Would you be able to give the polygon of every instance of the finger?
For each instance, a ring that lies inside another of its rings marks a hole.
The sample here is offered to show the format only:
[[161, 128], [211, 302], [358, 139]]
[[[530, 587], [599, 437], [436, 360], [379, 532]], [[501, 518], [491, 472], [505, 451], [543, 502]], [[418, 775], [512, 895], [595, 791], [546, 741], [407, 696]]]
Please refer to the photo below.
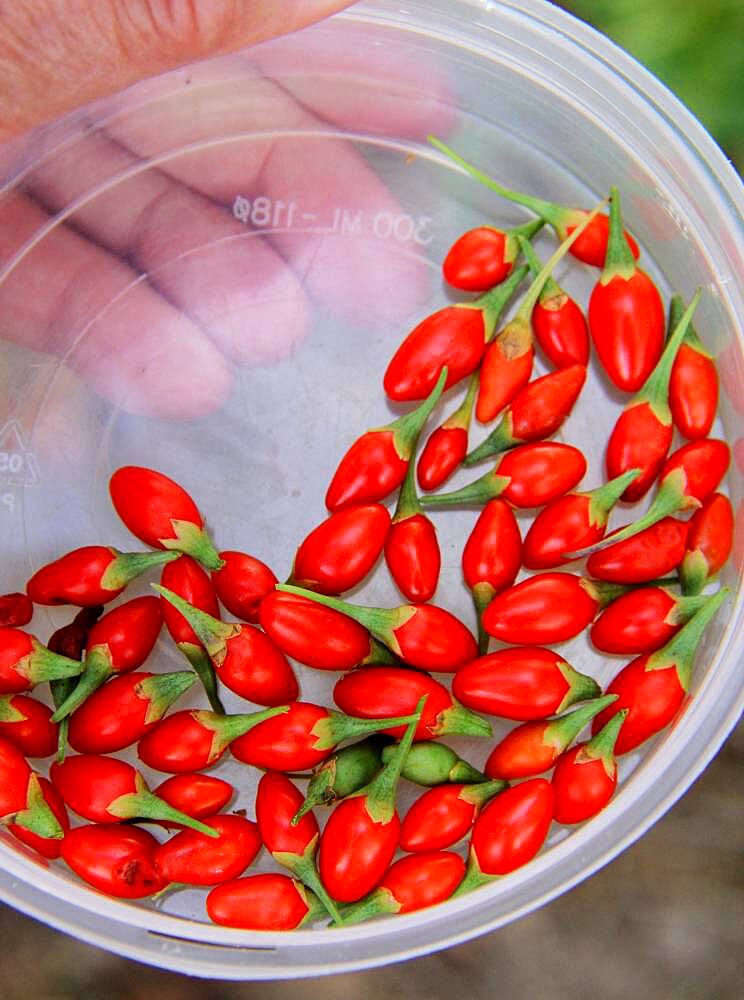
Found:
[[[42, 162], [26, 179], [30, 191], [48, 210], [57, 213], [78, 202], [68, 221], [87, 235], [130, 260], [147, 275], [149, 283], [198, 324], [221, 351], [237, 364], [254, 366], [272, 364], [287, 356], [305, 335], [309, 321], [308, 301], [297, 278], [275, 250], [234, 218], [229, 209], [192, 190], [153, 167], [142, 165], [130, 152], [101, 134], [92, 134]], [[84, 197], [98, 188], [102, 192], [93, 197]], [[110, 178], [126, 178], [112, 186]]]
[[186, 317], [162, 298], [129, 267], [63, 225], [54, 225], [20, 257], [24, 245], [37, 238], [50, 219], [36, 204], [19, 193], [4, 198], [0, 231], [0, 260], [8, 262], [8, 269], [0, 283], [0, 336], [39, 351], [52, 353], [63, 359], [99, 393], [130, 412], [168, 418], [187, 418], [206, 414], [221, 404], [230, 388], [230, 372], [221, 354]]
[[[106, 121], [107, 131], [143, 158], [155, 157], [168, 174], [214, 199], [231, 205], [239, 194], [274, 210], [279, 202], [285, 207], [281, 231], [268, 230], [268, 238], [284, 257], [312, 296], [344, 319], [376, 326], [409, 317], [430, 294], [428, 275], [413, 228], [398, 242], [390, 225], [377, 228], [377, 219], [392, 220], [407, 214], [364, 158], [351, 146], [272, 81], [252, 76], [236, 59], [226, 81], [223, 67], [195, 67], [188, 90], [163, 80], [149, 102]], [[289, 205], [294, 205], [292, 222], [288, 223]]]
[[310, 111], [324, 120], [354, 131], [422, 140], [431, 132], [447, 133], [452, 124], [455, 104], [452, 86], [440, 61], [421, 46], [414, 47], [410, 42], [400, 43], [370, 25], [338, 20], [331, 25], [320, 24], [303, 32], [261, 44], [251, 50], [251, 59]]
[[347, 6], [350, 0], [262, 0], [94, 0], [37, 0], [3, 5], [0, 26], [0, 138], [12, 137], [100, 97], [122, 90], [134, 82], [208, 56], [235, 51], [283, 33], [294, 31]]

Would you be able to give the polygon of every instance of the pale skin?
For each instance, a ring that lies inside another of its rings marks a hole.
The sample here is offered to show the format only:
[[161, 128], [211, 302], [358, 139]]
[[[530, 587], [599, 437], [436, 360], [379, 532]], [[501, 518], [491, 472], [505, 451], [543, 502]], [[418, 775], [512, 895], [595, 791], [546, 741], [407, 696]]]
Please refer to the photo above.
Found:
[[[185, 419], [216, 409], [230, 390], [235, 366], [272, 364], [291, 352], [305, 336], [315, 304], [355, 323], [371, 310], [387, 309], [390, 318], [411, 313], [421, 299], [424, 277], [415, 262], [399, 260], [394, 283], [367, 264], [367, 247], [311, 235], [297, 231], [245, 240], [246, 228], [231, 212], [236, 194], [280, 200], [289, 194], [322, 215], [340, 200], [355, 209], [400, 209], [363, 157], [341, 139], [270, 140], [208, 148], [140, 170], [140, 160], [235, 130], [391, 127], [399, 133], [420, 135], [443, 120], [437, 100], [444, 90], [433, 67], [390, 63], [385, 72], [398, 88], [392, 99], [363, 84], [343, 94], [323, 88], [322, 74], [295, 85], [279, 78], [300, 56], [322, 70], [364, 67], [371, 54], [323, 50], [323, 41], [294, 34], [279, 50], [260, 43], [309, 25], [350, 5], [343, 0], [0, 0], [0, 173], [0, 180], [14, 177], [31, 149], [35, 165], [22, 184], [0, 196], [0, 338], [58, 357], [100, 395], [134, 413]], [[135, 116], [121, 91], [140, 81], [195, 62], [192, 93], [172, 102], [173, 84], [163, 85], [164, 103], [153, 100]], [[112, 97], [114, 112], [98, 132], [84, 136], [77, 118], [69, 127], [75, 142], [60, 145], [58, 124], [51, 143], [37, 128], [77, 110], [86, 122], [89, 102]], [[17, 255], [52, 218], [104, 180], [126, 172], [128, 179], [72, 212], [17, 262]], [[207, 60], [238, 51], [239, 87], [223, 66]]]

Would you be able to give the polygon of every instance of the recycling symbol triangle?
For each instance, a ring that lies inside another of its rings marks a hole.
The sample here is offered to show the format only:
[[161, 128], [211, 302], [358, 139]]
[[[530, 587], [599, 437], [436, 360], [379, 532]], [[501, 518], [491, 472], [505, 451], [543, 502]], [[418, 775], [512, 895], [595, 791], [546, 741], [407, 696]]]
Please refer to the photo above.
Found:
[[35, 455], [28, 449], [21, 426], [16, 419], [11, 419], [0, 430], [0, 482], [10, 486], [28, 487], [37, 484], [40, 478], [39, 468]]

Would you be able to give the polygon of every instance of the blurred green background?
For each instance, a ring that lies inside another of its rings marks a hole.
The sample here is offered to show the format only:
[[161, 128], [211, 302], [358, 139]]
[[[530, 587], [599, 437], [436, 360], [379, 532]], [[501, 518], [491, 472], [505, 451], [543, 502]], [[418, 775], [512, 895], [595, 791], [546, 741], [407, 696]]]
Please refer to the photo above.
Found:
[[635, 57], [662, 81], [692, 110], [727, 153], [741, 173], [744, 165], [744, 0], [567, 0], [558, 4], [600, 30]]

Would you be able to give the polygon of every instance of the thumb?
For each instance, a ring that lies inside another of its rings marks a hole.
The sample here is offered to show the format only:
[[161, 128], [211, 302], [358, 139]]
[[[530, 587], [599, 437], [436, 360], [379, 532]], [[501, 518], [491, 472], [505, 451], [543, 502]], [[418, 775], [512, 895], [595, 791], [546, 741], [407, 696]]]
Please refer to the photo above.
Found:
[[98, 98], [114, 93], [137, 81], [209, 56], [231, 52], [301, 28], [351, 4], [349, 0], [150, 0], [19, 0], [0, 6], [0, 141], [12, 138]]

